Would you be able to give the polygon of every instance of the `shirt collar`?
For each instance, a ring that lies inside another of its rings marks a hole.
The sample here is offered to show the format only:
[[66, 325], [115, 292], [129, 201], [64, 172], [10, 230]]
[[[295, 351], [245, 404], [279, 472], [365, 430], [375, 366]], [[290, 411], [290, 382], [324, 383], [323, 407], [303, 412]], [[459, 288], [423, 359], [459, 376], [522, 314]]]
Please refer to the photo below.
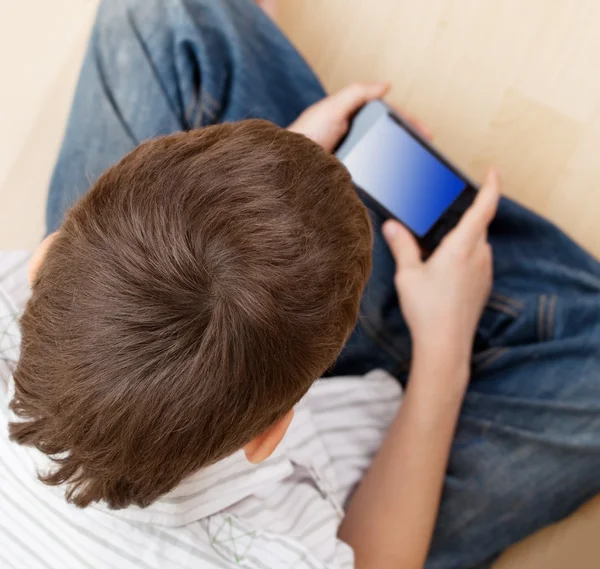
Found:
[[129, 520], [173, 527], [184, 525], [212, 515], [229, 507], [252, 494], [289, 476], [293, 471], [293, 464], [285, 455], [283, 449], [278, 449], [269, 459], [257, 465], [248, 462], [243, 451], [239, 451], [228, 457], [187, 477], [174, 489], [146, 508], [133, 506], [120, 510], [111, 510], [103, 504], [96, 504], [94, 507], [114, 516]]
[[[288, 458], [286, 444], [280, 444], [271, 456], [260, 464], [251, 464], [241, 450], [187, 477], [175, 488], [147, 507], [132, 506], [118, 510], [110, 509], [105, 503], [96, 503], [89, 506], [113, 516], [131, 521], [174, 527], [181, 526], [212, 515], [223, 510], [258, 491], [287, 477], [294, 471], [293, 461]], [[24, 460], [28, 462], [33, 476], [37, 479], [38, 472], [47, 472], [52, 469], [53, 463], [49, 457], [33, 447], [20, 446]], [[64, 497], [65, 486], [49, 488], [44, 488]], [[14, 384], [11, 378], [8, 388], [8, 402], [14, 395]], [[17, 420], [16, 416], [9, 410], [9, 420]]]
[[133, 506], [120, 510], [111, 510], [103, 504], [97, 504], [93, 506], [111, 515], [124, 519], [172, 527], [183, 525], [211, 516], [260, 491], [273, 485], [291, 475], [298, 464], [313, 462], [315, 457], [308, 458], [297, 453], [294, 447], [297, 439], [309, 432], [315, 434], [309, 409], [300, 404], [296, 409], [295, 416], [282, 442], [268, 459], [259, 464], [250, 464], [241, 450], [212, 465], [202, 469], [186, 478], [174, 489], [146, 508]]

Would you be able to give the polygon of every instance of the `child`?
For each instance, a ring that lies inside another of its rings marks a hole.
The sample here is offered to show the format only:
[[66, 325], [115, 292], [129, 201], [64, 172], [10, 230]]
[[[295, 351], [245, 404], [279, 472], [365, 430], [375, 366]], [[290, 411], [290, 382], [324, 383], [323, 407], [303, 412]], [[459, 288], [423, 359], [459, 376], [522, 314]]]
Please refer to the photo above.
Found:
[[[22, 316], [8, 437], [0, 438], [0, 552], [11, 563], [27, 566], [168, 567], [487, 567], [502, 549], [545, 524], [567, 514], [598, 490], [598, 264], [551, 225], [504, 200], [489, 231], [494, 250], [494, 292], [488, 300], [492, 283], [492, 253], [486, 236], [497, 206], [498, 179], [490, 174], [475, 204], [427, 263], [401, 225], [371, 216], [372, 226], [344, 168], [330, 153], [344, 134], [350, 117], [365, 101], [385, 95], [385, 85], [356, 85], [311, 106], [324, 95], [314, 76], [272, 23], [252, 2], [128, 0], [102, 3], [50, 191], [47, 228], [51, 232], [31, 262], [32, 293]], [[18, 337], [12, 315], [19, 308], [3, 297], [9, 337]], [[23, 298], [23, 270], [11, 274], [10, 288]], [[5, 369], [7, 390], [14, 382]], [[324, 373], [338, 377], [315, 382]]]

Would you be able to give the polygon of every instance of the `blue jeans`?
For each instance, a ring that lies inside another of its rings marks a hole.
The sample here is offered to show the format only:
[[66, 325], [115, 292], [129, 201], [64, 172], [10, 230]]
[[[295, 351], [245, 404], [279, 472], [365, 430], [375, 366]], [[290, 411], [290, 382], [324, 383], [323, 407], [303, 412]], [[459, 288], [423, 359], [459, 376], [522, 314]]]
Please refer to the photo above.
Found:
[[[427, 569], [486, 568], [503, 549], [541, 527], [564, 517], [600, 490], [600, 265], [552, 224], [505, 198], [489, 231], [495, 258], [495, 287], [479, 326], [472, 361], [472, 381], [467, 393], [449, 463], [439, 517]], [[317, 78], [276, 26], [249, 0], [111, 0], [101, 5], [81, 74], [64, 142], [48, 194], [47, 231], [57, 229], [65, 209], [108, 167], [146, 138], [219, 122], [260, 116], [286, 127], [304, 108], [326, 95]], [[364, 297], [360, 322], [331, 375], [359, 374], [381, 366], [405, 382], [410, 360], [410, 338], [399, 307], [392, 280], [395, 265], [379, 232], [381, 220], [373, 213], [375, 235], [373, 272]]]

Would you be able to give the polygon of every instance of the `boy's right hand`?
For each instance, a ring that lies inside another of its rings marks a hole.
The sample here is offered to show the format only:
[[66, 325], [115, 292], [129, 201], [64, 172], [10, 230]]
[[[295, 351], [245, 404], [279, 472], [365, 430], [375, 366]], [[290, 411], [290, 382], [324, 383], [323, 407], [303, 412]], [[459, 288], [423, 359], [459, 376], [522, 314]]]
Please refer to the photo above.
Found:
[[435, 351], [445, 358], [455, 359], [458, 363], [469, 361], [476, 328], [491, 290], [492, 282], [492, 252], [487, 240], [487, 229], [496, 212], [499, 196], [499, 181], [497, 173], [492, 170], [488, 173], [484, 184], [472, 206], [467, 210], [458, 224], [444, 239], [429, 259], [424, 262], [417, 242], [408, 230], [397, 221], [389, 220], [383, 225], [383, 233], [396, 261], [395, 283], [403, 313], [411, 333], [414, 353]]

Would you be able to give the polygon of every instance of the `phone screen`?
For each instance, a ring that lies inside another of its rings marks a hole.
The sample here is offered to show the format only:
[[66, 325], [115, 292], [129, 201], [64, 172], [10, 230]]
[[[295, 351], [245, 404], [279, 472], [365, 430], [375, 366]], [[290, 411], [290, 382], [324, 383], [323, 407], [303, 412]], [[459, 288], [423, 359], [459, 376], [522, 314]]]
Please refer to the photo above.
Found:
[[343, 160], [355, 184], [374, 198], [420, 237], [424, 236], [445, 211], [467, 186], [467, 182], [441, 161], [389, 115], [382, 115], [371, 127]]

